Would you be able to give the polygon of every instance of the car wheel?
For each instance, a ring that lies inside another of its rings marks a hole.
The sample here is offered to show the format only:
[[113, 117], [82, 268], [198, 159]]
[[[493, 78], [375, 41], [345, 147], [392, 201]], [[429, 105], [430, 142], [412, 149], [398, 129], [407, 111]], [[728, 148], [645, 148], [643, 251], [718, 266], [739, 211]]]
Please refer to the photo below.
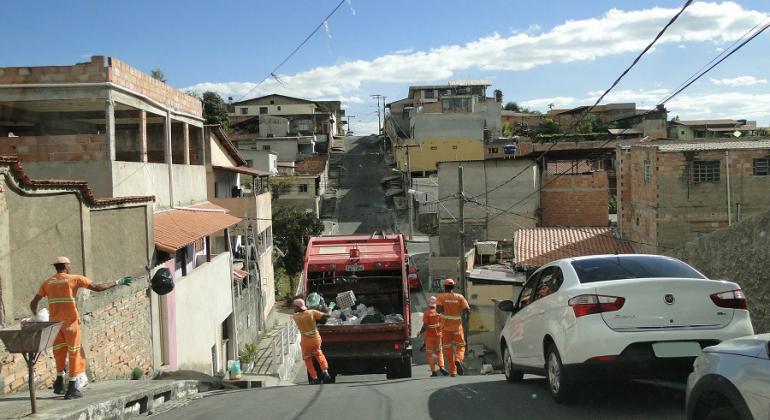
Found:
[[731, 420], [740, 419], [741, 417], [736, 410], [731, 407], [720, 407], [709, 412], [704, 418], [704, 420]]
[[510, 354], [509, 350], [506, 345], [503, 358], [504, 360], [504, 367], [505, 377], [507, 382], [511, 383], [518, 382], [522, 381], [523, 377], [523, 372], [515, 370], [513, 365], [512, 358]]
[[573, 382], [566, 374], [558, 351], [552, 343], [547, 349], [545, 354], [546, 364], [546, 373], [548, 381], [548, 389], [554, 400], [559, 403], [569, 403], [574, 401], [576, 397], [575, 387]]

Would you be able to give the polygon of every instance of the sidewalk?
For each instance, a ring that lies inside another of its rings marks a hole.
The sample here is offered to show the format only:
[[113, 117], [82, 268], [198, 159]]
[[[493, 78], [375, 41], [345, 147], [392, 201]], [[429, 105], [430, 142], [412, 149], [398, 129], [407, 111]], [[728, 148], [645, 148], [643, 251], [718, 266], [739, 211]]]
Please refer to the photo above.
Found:
[[0, 419], [76, 419], [80, 420], [95, 419], [121, 419], [142, 414], [146, 415], [156, 411], [165, 406], [195, 397], [198, 392], [198, 382], [185, 380], [180, 381], [160, 380], [113, 380], [115, 381], [93, 382], [83, 389], [83, 398], [64, 401], [63, 396], [53, 394], [51, 389], [37, 390], [37, 414], [32, 416], [28, 391], [24, 391], [0, 397]]
[[[257, 344], [257, 349], [258, 355], [252, 371], [248, 372], [244, 372], [244, 379], [253, 380], [261, 380], [265, 386], [287, 385], [285, 379], [280, 378], [279, 371], [288, 372], [294, 366], [288, 366], [282, 369], [278, 364], [274, 357], [274, 346], [277, 340], [280, 338], [281, 332], [289, 323], [293, 322], [292, 315], [293, 311], [289, 308], [282, 307], [282, 302], [277, 302], [273, 310], [273, 315], [274, 323], [272, 328], [261, 338]], [[299, 361], [291, 361], [295, 364]]]

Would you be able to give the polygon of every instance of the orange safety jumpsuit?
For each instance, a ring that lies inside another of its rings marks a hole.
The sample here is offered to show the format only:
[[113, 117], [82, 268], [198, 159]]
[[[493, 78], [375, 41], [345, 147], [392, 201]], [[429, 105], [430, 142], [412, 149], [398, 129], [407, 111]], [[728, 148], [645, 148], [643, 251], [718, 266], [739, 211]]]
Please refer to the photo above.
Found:
[[300, 345], [304, 362], [312, 379], [316, 380], [318, 376], [313, 364], [313, 357], [315, 357], [319, 364], [322, 371], [328, 370], [328, 363], [321, 349], [321, 337], [317, 329], [316, 321], [322, 318], [325, 314], [316, 310], [309, 309], [305, 311], [294, 313], [293, 318], [300, 332], [301, 336]]
[[[457, 373], [456, 361], [461, 363], [464, 361], [465, 345], [464, 334], [461, 317], [463, 310], [469, 309], [469, 305], [467, 301], [461, 294], [455, 293], [442, 293], [438, 295], [436, 303], [444, 308], [441, 314], [442, 322], [442, 336], [444, 356], [449, 364], [449, 370], [452, 375]], [[452, 346], [455, 347], [453, 352]]]
[[77, 308], [77, 293], [80, 288], [88, 288], [92, 283], [89, 279], [83, 276], [63, 273], [57, 273], [44, 281], [37, 292], [38, 296], [48, 298], [50, 321], [61, 321], [62, 325], [53, 345], [53, 351], [57, 372], [62, 374], [68, 365], [68, 374], [71, 379], [85, 372], [85, 360], [81, 348], [80, 338], [79, 315]]
[[442, 337], [441, 326], [441, 319], [435, 308], [430, 308], [423, 313], [423, 325], [425, 326], [424, 339], [426, 356], [431, 372], [435, 372], [436, 361], [440, 368], [444, 368], [444, 359], [442, 354], [441, 341]]

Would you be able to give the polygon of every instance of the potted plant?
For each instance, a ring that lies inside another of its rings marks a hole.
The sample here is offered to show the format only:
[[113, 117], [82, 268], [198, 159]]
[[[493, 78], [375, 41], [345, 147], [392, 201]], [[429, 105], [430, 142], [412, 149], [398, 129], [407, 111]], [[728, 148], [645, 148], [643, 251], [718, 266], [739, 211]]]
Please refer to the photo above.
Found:
[[254, 369], [254, 364], [257, 358], [257, 347], [255, 343], [246, 344], [241, 352], [239, 357], [241, 365], [241, 370], [245, 373], [250, 372]]

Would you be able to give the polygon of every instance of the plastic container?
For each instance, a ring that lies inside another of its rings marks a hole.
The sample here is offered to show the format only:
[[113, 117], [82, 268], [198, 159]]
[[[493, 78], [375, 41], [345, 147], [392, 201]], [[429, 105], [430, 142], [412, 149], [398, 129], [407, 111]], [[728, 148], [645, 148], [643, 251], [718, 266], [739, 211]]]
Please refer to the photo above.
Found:
[[353, 307], [356, 302], [355, 294], [352, 290], [350, 291], [342, 292], [337, 295], [335, 299], [338, 307], [342, 309], [347, 309]]
[[228, 360], [227, 364], [228, 368], [229, 378], [232, 380], [237, 380], [241, 378], [241, 374], [240, 361], [236, 360]]

